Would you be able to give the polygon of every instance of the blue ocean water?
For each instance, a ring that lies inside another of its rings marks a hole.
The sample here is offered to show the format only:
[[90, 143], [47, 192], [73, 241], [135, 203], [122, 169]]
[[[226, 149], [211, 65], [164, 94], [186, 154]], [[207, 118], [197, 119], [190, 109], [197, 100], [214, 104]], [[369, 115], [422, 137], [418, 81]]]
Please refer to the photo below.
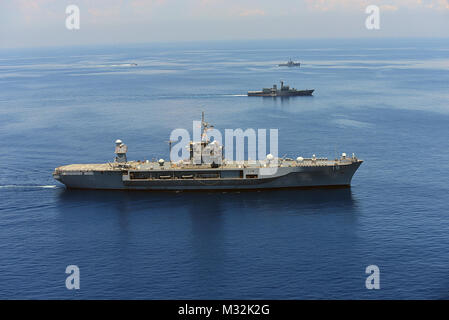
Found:
[[[0, 52], [0, 135], [2, 139], [0, 186], [0, 298], [19, 299], [24, 298], [225, 299], [229, 298], [268, 299], [449, 299], [449, 293], [449, 128], [449, 41], [445, 40], [336, 40], [220, 42], [4, 50]], [[354, 177], [351, 189], [269, 191], [258, 192], [168, 193], [104, 191], [68, 191], [51, 178], [54, 167], [72, 163], [103, 163], [112, 159], [115, 139], [120, 138], [128, 144], [130, 159], [168, 158], [168, 138], [173, 128], [191, 128], [193, 120], [199, 120], [202, 110], [215, 128], [279, 128], [279, 154], [334, 157], [342, 152], [354, 153], [365, 161]], [[280, 100], [245, 96], [246, 91], [268, 87], [282, 79], [294, 88], [316, 88], [314, 97], [298, 97]], [[65, 268], [69, 265], [80, 266], [81, 290], [67, 290]], [[367, 290], [365, 268], [374, 264], [380, 268], [380, 290]], [[302, 61], [302, 68], [280, 68], [275, 65], [290, 58]]]

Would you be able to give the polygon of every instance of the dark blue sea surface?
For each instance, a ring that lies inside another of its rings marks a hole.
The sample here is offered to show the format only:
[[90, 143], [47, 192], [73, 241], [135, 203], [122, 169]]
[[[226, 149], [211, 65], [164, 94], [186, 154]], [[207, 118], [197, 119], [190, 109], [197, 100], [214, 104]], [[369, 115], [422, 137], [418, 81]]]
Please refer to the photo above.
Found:
[[[0, 208], [0, 298], [19, 299], [79, 298], [172, 299], [176, 298], [323, 299], [449, 299], [449, 40], [344, 40], [249, 42], [221, 42], [4, 50], [0, 52], [0, 135], [1, 139]], [[199, 120], [202, 110], [217, 129], [254, 128], [279, 128], [279, 154], [293, 157], [315, 155], [332, 158], [343, 152], [356, 155], [365, 161], [355, 175], [351, 189], [300, 190], [245, 192], [176, 193], [67, 190], [50, 176], [56, 166], [74, 163], [104, 163], [113, 159], [114, 141], [119, 138], [129, 145], [129, 159], [168, 158], [168, 141], [171, 130], [178, 128], [192, 129], [192, 120]], [[315, 96], [281, 99], [246, 97], [246, 91], [268, 87], [281, 80], [298, 89], [315, 88]], [[369, 264], [380, 267], [380, 290], [367, 290], [365, 269]], [[66, 290], [67, 265], [78, 265], [81, 275], [80, 290]], [[301, 68], [281, 68], [276, 65], [291, 58], [302, 62]]]

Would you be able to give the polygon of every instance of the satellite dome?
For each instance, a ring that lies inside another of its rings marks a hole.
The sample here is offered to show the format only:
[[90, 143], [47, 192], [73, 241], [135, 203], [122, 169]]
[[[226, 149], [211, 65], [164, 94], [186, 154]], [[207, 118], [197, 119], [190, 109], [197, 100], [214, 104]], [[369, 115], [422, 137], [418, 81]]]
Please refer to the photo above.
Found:
[[158, 162], [160, 165], [164, 164], [165, 160], [164, 162], [164, 159], [159, 159]]
[[114, 142], [117, 144], [122, 144], [122, 140], [118, 139]]
[[268, 154], [266, 158], [267, 158], [268, 161], [270, 161], [274, 159], [274, 156], [272, 154]]
[[304, 158], [299, 156], [299, 157], [296, 158], [296, 161], [299, 162], [303, 162], [304, 160]]

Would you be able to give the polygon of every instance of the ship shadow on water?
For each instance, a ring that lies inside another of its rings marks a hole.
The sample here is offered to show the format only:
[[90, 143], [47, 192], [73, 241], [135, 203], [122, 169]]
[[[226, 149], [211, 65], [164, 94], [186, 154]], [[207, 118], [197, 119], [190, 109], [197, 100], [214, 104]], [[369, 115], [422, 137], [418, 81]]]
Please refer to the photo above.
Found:
[[[352, 238], [352, 230], [345, 236], [341, 223], [352, 225], [356, 222], [358, 214], [357, 203], [350, 188], [337, 189], [294, 189], [236, 192], [155, 192], [76, 190], [60, 189], [57, 205], [66, 243], [65, 247], [82, 252], [88, 252], [92, 243], [102, 243], [101, 249], [109, 254], [103, 254], [101, 261], [110, 264], [114, 274], [128, 272], [128, 276], [119, 283], [125, 291], [139, 285], [149, 290], [144, 282], [133, 282], [133, 278], [144, 277], [151, 286], [159, 289], [159, 297], [184, 299], [216, 297], [230, 298], [230, 279], [236, 279], [256, 293], [260, 290], [256, 281], [258, 272], [273, 272], [279, 268], [277, 259], [284, 259], [290, 267], [305, 264], [302, 252], [310, 250], [319, 242], [331, 238], [332, 243], [341, 236]], [[265, 248], [270, 251], [273, 259], [260, 259]], [[72, 239], [84, 238], [85, 243], [73, 243]], [[312, 232], [311, 226], [316, 224], [317, 229]], [[292, 257], [287, 256], [292, 252], [297, 252]]]
[[[225, 192], [164, 192], [85, 190], [73, 190], [61, 189], [58, 196], [57, 207], [60, 214], [68, 222], [76, 219], [82, 224], [97, 221], [101, 222], [105, 219], [116, 219], [122, 231], [127, 231], [129, 220], [138, 217], [148, 223], [154, 218], [170, 217], [171, 221], [179, 221], [186, 220], [194, 227], [198, 227], [197, 231], [218, 229], [219, 222], [223, 216], [235, 218], [243, 216], [256, 219], [262, 217], [267, 219], [283, 216], [318, 215], [324, 216], [331, 215], [342, 215], [350, 220], [357, 219], [359, 209], [351, 188], [323, 189], [284, 189], [259, 191]], [[210, 226], [204, 225], [210, 223]]]
[[288, 96], [268, 97], [262, 97], [264, 103], [272, 101], [272, 102], [276, 103], [279, 101], [281, 105], [290, 105], [291, 102], [301, 102], [297, 100], [302, 100], [304, 99], [308, 101], [311, 101], [309, 100], [314, 98], [313, 94], [309, 96]]
[[357, 202], [354, 198], [351, 188], [318, 188], [314, 189], [287, 189], [252, 191], [209, 191], [200, 192], [134, 191], [104, 190], [89, 190], [61, 189], [58, 198], [58, 206], [62, 209], [84, 207], [106, 207], [111, 210], [123, 213], [138, 211], [146, 207], [158, 208], [163, 211], [167, 210], [172, 212], [183, 209], [200, 214], [207, 214], [212, 211], [217, 212], [222, 210], [239, 212], [248, 209], [258, 209], [265, 211], [271, 209], [275, 212], [286, 210], [300, 213], [302, 209], [329, 210], [336, 209], [351, 212], [357, 211]]

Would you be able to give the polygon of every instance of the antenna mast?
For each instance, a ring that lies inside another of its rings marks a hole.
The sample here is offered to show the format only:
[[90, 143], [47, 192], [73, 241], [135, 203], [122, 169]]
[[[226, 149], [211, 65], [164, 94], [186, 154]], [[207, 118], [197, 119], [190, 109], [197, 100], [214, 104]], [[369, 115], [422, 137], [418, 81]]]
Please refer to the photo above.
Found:
[[204, 130], [205, 128], [204, 113], [204, 111], [202, 111], [202, 115], [201, 126], [201, 138], [202, 140]]

